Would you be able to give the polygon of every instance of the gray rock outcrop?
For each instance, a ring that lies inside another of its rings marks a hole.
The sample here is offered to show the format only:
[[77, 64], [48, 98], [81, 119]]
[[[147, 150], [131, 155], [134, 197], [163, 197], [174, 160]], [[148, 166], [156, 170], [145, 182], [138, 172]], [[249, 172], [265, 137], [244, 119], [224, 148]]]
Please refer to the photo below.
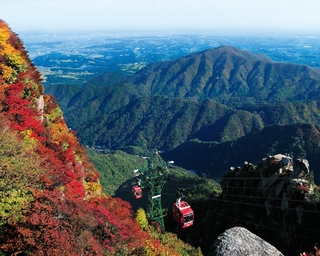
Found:
[[208, 255], [211, 256], [235, 256], [239, 255], [244, 256], [279, 256], [284, 255], [274, 247], [264, 240], [246, 229], [241, 227], [235, 227], [227, 230], [217, 237], [212, 246]]

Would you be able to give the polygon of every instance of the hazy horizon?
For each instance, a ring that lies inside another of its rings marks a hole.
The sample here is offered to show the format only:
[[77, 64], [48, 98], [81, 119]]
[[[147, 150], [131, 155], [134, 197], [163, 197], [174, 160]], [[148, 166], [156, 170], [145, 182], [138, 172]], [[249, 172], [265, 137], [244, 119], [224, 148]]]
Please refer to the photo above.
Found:
[[320, 16], [317, 12], [320, 8], [320, 1], [314, 0], [270, 0], [266, 2], [247, 0], [240, 1], [232, 0], [219, 1], [215, 0], [119, 0], [115, 1], [107, 0], [58, 0], [54, 1], [44, 0], [18, 0], [14, 1], [5, 0], [0, 9], [0, 17], [17, 33], [33, 32], [38, 33], [54, 33], [83, 32], [87, 31], [100, 32], [116, 31], [126, 33], [136, 32], [141, 33], [163, 32], [168, 33], [203, 33], [254, 34], [258, 33], [285, 34], [320, 34]]

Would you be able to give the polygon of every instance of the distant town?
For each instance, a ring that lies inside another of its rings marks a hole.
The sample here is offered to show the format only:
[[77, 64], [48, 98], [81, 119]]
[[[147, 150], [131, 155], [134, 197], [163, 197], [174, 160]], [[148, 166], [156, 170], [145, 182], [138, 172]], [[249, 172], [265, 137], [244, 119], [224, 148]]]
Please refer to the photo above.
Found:
[[53, 35], [47, 34], [29, 34], [21, 35], [23, 42], [28, 50], [30, 57], [41, 73], [43, 77], [43, 84], [81, 84], [93, 77], [106, 72], [118, 72], [127, 74], [131, 74], [141, 69], [147, 64], [158, 61], [167, 60], [173, 60], [191, 53], [217, 47], [224, 45], [234, 46], [243, 50], [248, 50], [257, 54], [261, 53], [267, 56], [276, 62], [279, 61], [307, 65], [313, 67], [320, 67], [320, 46], [319, 44], [320, 36], [261, 36], [257, 37], [249, 36], [197, 35], [169, 35], [169, 34], [150, 36], [137, 34], [133, 35], [112, 34], [104, 33], [95, 33], [93, 34], [84, 34], [80, 35], [72, 34]]

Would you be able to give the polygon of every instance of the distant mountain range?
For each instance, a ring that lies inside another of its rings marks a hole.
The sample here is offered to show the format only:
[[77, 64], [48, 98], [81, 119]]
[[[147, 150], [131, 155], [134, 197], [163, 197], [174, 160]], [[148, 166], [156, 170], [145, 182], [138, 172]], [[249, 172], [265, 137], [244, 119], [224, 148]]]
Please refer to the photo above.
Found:
[[320, 113], [318, 100], [320, 95], [320, 70], [303, 65], [279, 63], [273, 62], [268, 57], [226, 46], [191, 54], [173, 61], [156, 62], [147, 66], [133, 75], [128, 76], [112, 73], [106, 73], [88, 82], [83, 86], [54, 85], [46, 87], [46, 92], [54, 94], [59, 102], [69, 126], [76, 131], [82, 144], [97, 145], [112, 149], [120, 149], [133, 153], [156, 149], [165, 151], [164, 157], [179, 159], [179, 165], [216, 177], [228, 169], [235, 158], [237, 163], [241, 160], [259, 160], [263, 155], [287, 152], [295, 157], [305, 157], [311, 160], [311, 169], [317, 169], [320, 165], [317, 159], [319, 148], [319, 127]]

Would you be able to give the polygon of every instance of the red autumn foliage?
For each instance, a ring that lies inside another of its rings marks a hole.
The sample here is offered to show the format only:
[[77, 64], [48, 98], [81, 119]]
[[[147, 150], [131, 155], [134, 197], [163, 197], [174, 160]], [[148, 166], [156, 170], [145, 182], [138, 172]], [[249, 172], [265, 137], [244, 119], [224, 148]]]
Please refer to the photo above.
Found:
[[39, 114], [31, 107], [31, 102], [23, 98], [23, 91], [24, 85], [21, 81], [13, 84], [6, 88], [5, 93], [6, 97], [3, 102], [3, 107], [8, 117], [12, 121], [11, 128], [18, 131], [22, 131], [30, 129], [32, 130], [32, 137], [42, 142], [46, 141], [44, 134], [44, 128], [39, 118]]
[[[42, 165], [47, 171], [46, 175], [41, 175], [43, 189], [36, 188], [32, 190], [34, 201], [20, 223], [10, 224], [0, 227], [0, 234], [7, 234], [0, 237], [0, 251], [10, 255], [23, 254], [28, 251], [28, 255], [102, 255], [106, 253], [117, 253], [127, 254], [132, 251], [131, 247], [138, 248], [143, 246], [147, 234], [141, 231], [135, 220], [128, 204], [116, 199], [102, 195], [98, 198], [86, 199], [85, 181], [98, 182], [99, 175], [93, 166], [88, 160], [85, 151], [78, 142], [74, 133], [68, 129], [62, 116], [57, 115], [58, 106], [55, 100], [50, 96], [43, 95], [40, 74], [30, 61], [24, 48], [17, 35], [10, 31], [4, 22], [0, 21], [0, 28], [6, 33], [10, 33], [9, 37], [0, 37], [2, 45], [11, 45], [20, 56], [19, 61], [27, 66], [20, 67], [12, 66], [16, 73], [11, 74], [17, 76], [10, 78], [8, 73], [5, 80], [0, 72], [0, 102], [2, 106], [1, 112], [2, 120], [7, 119], [6, 125], [2, 128], [14, 130], [21, 134], [23, 140], [23, 131], [31, 131], [29, 139], [33, 139], [36, 143], [35, 151], [42, 157]], [[44, 107], [42, 112], [37, 109], [37, 101], [41, 95], [44, 99]], [[0, 55], [0, 64], [9, 58]], [[11, 65], [7, 61], [4, 65]], [[6, 81], [15, 81], [10, 84]]]
[[[149, 234], [141, 230], [133, 215], [129, 203], [101, 194], [99, 180], [99, 174], [89, 161], [84, 148], [79, 143], [73, 131], [68, 129], [55, 99], [51, 96], [43, 95], [43, 88], [40, 74], [31, 62], [21, 42], [16, 34], [12, 33], [6, 24], [0, 20], [0, 103], [2, 107], [0, 111], [0, 129], [4, 131], [9, 129], [16, 132], [19, 138], [31, 141], [35, 151], [42, 159], [41, 166], [46, 170], [45, 174], [39, 174], [41, 186], [37, 185], [27, 192], [33, 196], [33, 200], [20, 222], [8, 223], [0, 226], [0, 254], [13, 255], [106, 255], [137, 255], [146, 244], [146, 240], [153, 244], [153, 248], [158, 248], [159, 240], [152, 240]], [[9, 64], [10, 57], [1, 55], [1, 46], [13, 49], [15, 54], [19, 54], [19, 63]], [[89, 184], [92, 191], [88, 193], [85, 188], [86, 181], [94, 184]], [[37, 102], [43, 98], [43, 109], [38, 109]]]
[[139, 228], [137, 223], [132, 221], [132, 215], [127, 203], [124, 203], [120, 200], [115, 200], [105, 197], [89, 201], [81, 201], [69, 199], [58, 189], [53, 190], [37, 191], [34, 192], [36, 200], [31, 207], [25, 222], [13, 228], [6, 230], [11, 242], [6, 242], [6, 246], [1, 245], [1, 249], [10, 254], [21, 252], [28, 250], [30, 255], [102, 255], [106, 252], [113, 253], [119, 253], [124, 255], [133, 250], [130, 248], [140, 248], [145, 245], [145, 241], [149, 236]]
[[76, 200], [77, 199], [83, 200], [85, 196], [85, 189], [83, 183], [77, 180], [73, 180], [66, 184], [65, 189], [65, 195]]
[[22, 223], [14, 229], [9, 230], [12, 232], [14, 245], [13, 247], [5, 250], [11, 254], [28, 250], [31, 255], [80, 255], [81, 251], [75, 238], [76, 227], [73, 227], [68, 217], [75, 213], [75, 215], [77, 210], [72, 203], [70, 208], [70, 206], [64, 198], [63, 193], [57, 189], [52, 191], [48, 190], [43, 192], [39, 191], [35, 193], [36, 200], [31, 207], [24, 223]]
[[[131, 207], [129, 203], [117, 198], [107, 197], [97, 198], [92, 199], [90, 207], [102, 218], [106, 218], [109, 223], [117, 227], [117, 231], [116, 235], [120, 236], [122, 241], [124, 239], [129, 247], [134, 247], [136, 248], [144, 246], [146, 239], [149, 236], [141, 230], [137, 222], [132, 220], [132, 216]], [[113, 246], [117, 246], [116, 244], [112, 244]]]

